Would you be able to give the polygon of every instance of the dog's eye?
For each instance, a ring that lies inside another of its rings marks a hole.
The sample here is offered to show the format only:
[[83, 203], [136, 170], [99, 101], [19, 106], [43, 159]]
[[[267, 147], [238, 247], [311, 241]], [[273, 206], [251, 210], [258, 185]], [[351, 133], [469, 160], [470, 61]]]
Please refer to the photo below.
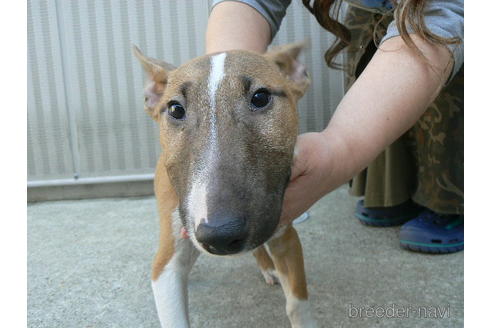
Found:
[[260, 89], [255, 92], [251, 99], [252, 110], [257, 110], [261, 109], [265, 107], [269, 104], [271, 99], [271, 95], [269, 91], [265, 89]]
[[179, 120], [183, 119], [185, 116], [185, 110], [183, 106], [180, 103], [176, 102], [170, 102], [168, 106], [168, 114], [172, 117]]

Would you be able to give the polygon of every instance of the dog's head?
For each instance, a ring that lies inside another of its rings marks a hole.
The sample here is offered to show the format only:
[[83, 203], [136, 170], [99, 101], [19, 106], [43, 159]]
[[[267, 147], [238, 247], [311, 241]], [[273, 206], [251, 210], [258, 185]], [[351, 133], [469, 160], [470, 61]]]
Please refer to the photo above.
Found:
[[158, 60], [146, 57], [135, 47], [134, 52], [148, 74], [150, 82], [145, 89], [145, 109], [160, 126], [160, 140], [164, 153], [166, 169], [179, 200], [179, 211], [182, 222], [196, 246], [206, 252], [219, 255], [232, 254], [254, 249], [270, 238], [278, 225], [284, 192], [289, 179], [294, 147], [298, 131], [296, 104], [310, 83], [304, 68], [296, 60], [303, 44], [292, 44], [278, 48], [263, 55], [245, 51], [231, 51], [198, 57], [177, 68]]

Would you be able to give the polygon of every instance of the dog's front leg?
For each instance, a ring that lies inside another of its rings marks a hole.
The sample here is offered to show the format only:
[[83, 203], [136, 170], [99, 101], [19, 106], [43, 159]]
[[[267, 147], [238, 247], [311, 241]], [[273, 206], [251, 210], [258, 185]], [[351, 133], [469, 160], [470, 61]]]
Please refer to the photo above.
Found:
[[177, 208], [178, 204], [178, 199], [168, 177], [164, 164], [164, 158], [162, 154], [157, 165], [154, 184], [160, 219], [160, 230], [159, 247], [153, 263], [152, 272], [152, 286], [159, 319], [162, 327], [189, 327], [188, 310], [187, 283], [189, 273], [198, 256], [199, 252], [193, 245], [190, 239], [183, 239], [180, 233], [182, 226]]
[[[188, 291], [187, 286], [189, 273], [198, 256], [199, 253], [189, 239], [184, 239], [179, 237], [172, 241], [174, 245], [169, 245], [170, 241], [161, 239], [161, 245], [154, 261], [152, 280], [152, 286], [159, 319], [162, 327], [181, 328], [189, 327], [188, 306]], [[171, 247], [172, 254], [168, 254]]]
[[316, 328], [317, 324], [312, 315], [308, 299], [307, 289], [302, 251], [302, 247], [296, 231], [290, 224], [283, 232], [278, 233], [266, 244], [268, 252], [272, 259], [280, 282], [286, 298], [286, 311], [293, 328]]

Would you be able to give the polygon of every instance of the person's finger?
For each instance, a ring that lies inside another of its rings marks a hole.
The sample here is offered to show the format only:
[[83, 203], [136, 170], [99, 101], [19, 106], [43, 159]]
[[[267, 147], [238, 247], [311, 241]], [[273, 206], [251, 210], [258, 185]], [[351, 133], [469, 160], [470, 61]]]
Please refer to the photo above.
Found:
[[283, 203], [280, 221], [279, 225], [283, 225], [291, 223], [297, 216], [301, 215], [304, 211], [302, 210], [303, 206], [304, 199], [302, 190], [306, 187], [306, 176], [300, 174], [295, 180], [291, 181], [286, 189]]
[[307, 170], [307, 165], [303, 147], [302, 145], [296, 145], [296, 150], [291, 168], [291, 172], [290, 181], [294, 180], [301, 175], [303, 175]]

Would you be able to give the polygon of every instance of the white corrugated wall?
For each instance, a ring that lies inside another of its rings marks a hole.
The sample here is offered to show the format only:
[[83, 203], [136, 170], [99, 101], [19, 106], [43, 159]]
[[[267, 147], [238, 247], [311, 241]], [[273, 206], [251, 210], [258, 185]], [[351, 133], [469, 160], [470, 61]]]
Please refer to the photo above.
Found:
[[[28, 6], [28, 179], [30, 183], [42, 185], [51, 181], [108, 177], [120, 177], [152, 174], [159, 152], [157, 125], [143, 112], [142, 87], [144, 83], [144, 75], [138, 63], [132, 56], [130, 49], [132, 44], [137, 44], [146, 54], [177, 64], [204, 53], [204, 36], [210, 5], [208, 0], [193, 1], [153, 0], [109, 1], [84, 0], [76, 1], [50, 0], [29, 0]], [[309, 39], [311, 46], [303, 57], [313, 80], [312, 86], [299, 105], [301, 131], [318, 131], [324, 128], [342, 95], [343, 88], [341, 72], [328, 69], [323, 60], [324, 50], [329, 46], [332, 37], [318, 26], [317, 22], [302, 5], [300, 0], [294, 0], [274, 42], [278, 44]]]

